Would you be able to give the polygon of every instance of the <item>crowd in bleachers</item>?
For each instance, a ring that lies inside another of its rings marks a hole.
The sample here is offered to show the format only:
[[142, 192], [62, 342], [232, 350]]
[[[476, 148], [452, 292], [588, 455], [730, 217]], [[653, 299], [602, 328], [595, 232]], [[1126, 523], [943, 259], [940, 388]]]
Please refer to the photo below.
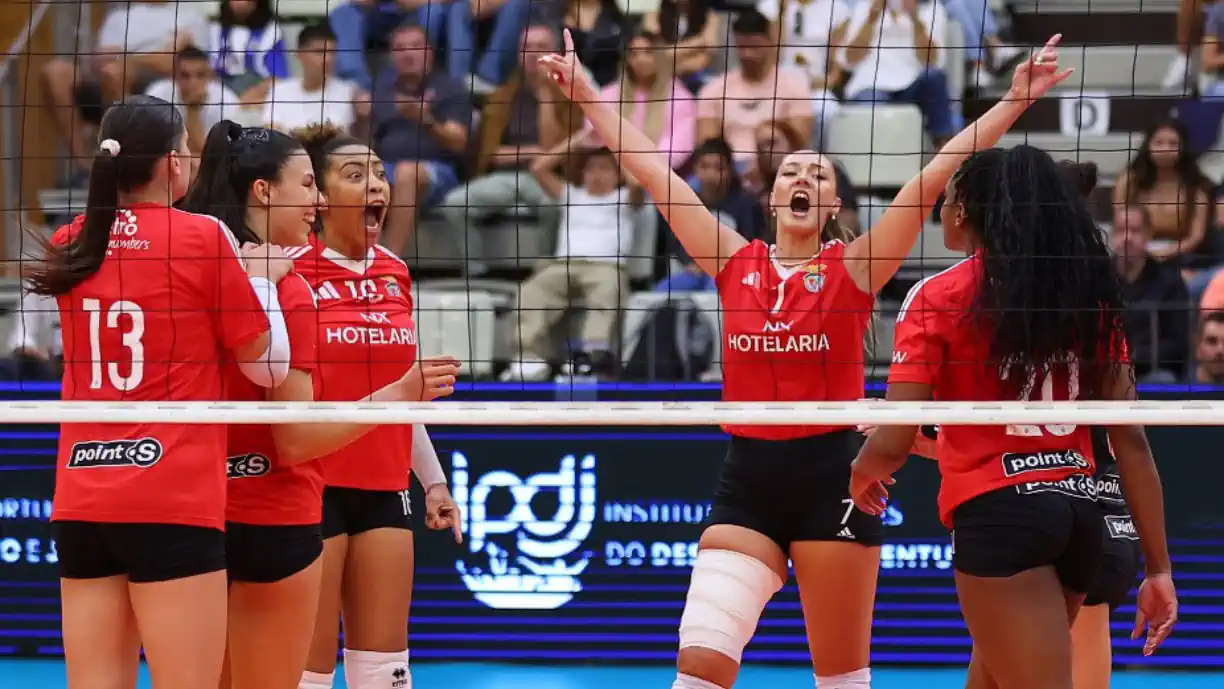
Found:
[[[222, 119], [289, 129], [325, 120], [366, 138], [386, 163], [394, 199], [381, 239], [424, 277], [450, 278], [448, 291], [488, 292], [498, 318], [497, 357], [507, 379], [540, 379], [557, 371], [616, 377], [638, 333], [626, 332], [631, 308], [713, 291], [712, 280], [696, 269], [634, 180], [625, 177], [574, 108], [537, 69], [536, 57], [559, 49], [561, 28], [567, 29], [603, 95], [659, 145], [722, 222], [750, 238], [769, 236], [767, 193], [783, 155], [802, 148], [854, 151], [844, 132], [862, 131], [864, 118], [893, 123], [885, 113], [913, 113], [923, 132], [907, 143], [914, 153], [937, 146], [963, 126], [960, 102], [966, 89], [983, 94], [1029, 51], [1006, 40], [991, 0], [762, 0], [716, 11], [706, 0], [661, 0], [645, 15], [630, 14], [615, 0], [355, 0], [335, 3], [326, 18], [296, 27], [276, 16], [272, 0], [224, 0], [216, 7], [186, 1], [121, 3], [107, 15], [93, 46], [78, 59], [53, 60], [42, 74], [49, 105], [72, 161], [66, 184], [81, 186], [92, 155], [90, 133], [106, 104], [135, 91], [157, 95], [182, 107], [194, 151], [201, 147], [209, 126]], [[1135, 311], [1129, 321], [1142, 374], [1152, 380], [1224, 381], [1204, 360], [1224, 360], [1224, 319], [1197, 319], [1199, 300], [1208, 314], [1224, 310], [1223, 213], [1217, 213], [1215, 185], [1200, 171], [1183, 127], [1172, 120], [1153, 125], [1127, 169], [1116, 171], [1111, 241]], [[837, 161], [841, 224], [858, 231], [893, 185], [844, 153]], [[22, 354], [0, 369], [0, 376], [53, 375], [54, 348], [45, 334], [52, 325], [32, 320], [13, 331], [12, 349]], [[1223, 71], [1224, 2], [1207, 5], [1199, 66], [1205, 96], [1224, 94], [1210, 77]], [[454, 259], [440, 266], [423, 259], [430, 245]], [[1169, 71], [1198, 75], [1179, 59]]]

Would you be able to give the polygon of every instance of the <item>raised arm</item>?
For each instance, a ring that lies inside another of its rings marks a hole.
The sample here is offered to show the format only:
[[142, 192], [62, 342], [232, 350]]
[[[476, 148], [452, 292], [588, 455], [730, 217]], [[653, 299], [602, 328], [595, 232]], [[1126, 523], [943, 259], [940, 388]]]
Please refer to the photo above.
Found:
[[1062, 35], [1054, 35], [1039, 52], [1017, 67], [1009, 93], [984, 115], [949, 141], [918, 175], [906, 184], [874, 227], [851, 243], [845, 254], [848, 270], [861, 290], [875, 293], [892, 278], [913, 247], [935, 202], [959, 167], [973, 153], [993, 147], [1032, 103], [1071, 74], [1071, 69], [1059, 70], [1057, 48]]
[[582, 108], [590, 125], [603, 141], [618, 157], [622, 165], [650, 195], [686, 251], [707, 274], [716, 275], [726, 260], [748, 242], [737, 232], [720, 224], [706, 208], [686, 181], [673, 172], [667, 154], [661, 152], [653, 141], [629, 122], [623, 119], [614, 108], [600, 100], [598, 89], [590, 80], [577, 57], [570, 34], [568, 30], [564, 31], [565, 55], [554, 54], [540, 58], [541, 65], [560, 86], [559, 90]]

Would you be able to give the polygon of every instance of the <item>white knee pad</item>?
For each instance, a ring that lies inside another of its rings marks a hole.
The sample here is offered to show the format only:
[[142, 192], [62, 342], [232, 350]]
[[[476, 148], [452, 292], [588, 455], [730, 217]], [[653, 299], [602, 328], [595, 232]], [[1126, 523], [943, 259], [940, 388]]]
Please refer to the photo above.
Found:
[[412, 689], [412, 680], [408, 662], [408, 650], [389, 653], [352, 650], [345, 648], [344, 653], [344, 669], [347, 686], [351, 689]]
[[304, 671], [298, 685], [298, 689], [333, 689], [334, 683], [334, 672], [327, 674]]
[[862, 668], [851, 672], [833, 676], [825, 677], [815, 676], [816, 689], [870, 689], [871, 677], [870, 668]]
[[772, 596], [781, 589], [783, 582], [774, 571], [761, 561], [737, 552], [722, 550], [701, 550], [697, 557], [679, 630], [680, 648], [699, 647], [716, 651], [740, 663], [743, 650], [755, 631], [763, 609]]
[[709, 681], [681, 673], [679, 673], [675, 681], [673, 682], [672, 689], [723, 689], [721, 686]]

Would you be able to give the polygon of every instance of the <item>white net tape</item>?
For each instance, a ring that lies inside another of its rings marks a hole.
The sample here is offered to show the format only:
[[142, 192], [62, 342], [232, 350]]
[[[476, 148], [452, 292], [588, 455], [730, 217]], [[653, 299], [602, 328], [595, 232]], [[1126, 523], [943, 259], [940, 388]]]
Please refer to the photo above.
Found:
[[766, 425], [983, 425], [1034, 424], [1117, 425], [1124, 424], [1180, 426], [1224, 424], [1224, 401], [1089, 402], [1079, 403], [985, 402], [890, 402], [866, 400], [846, 403], [598, 402], [590, 403], [545, 402], [332, 404], [322, 403], [209, 403], [168, 403], [0, 402], [0, 423], [128, 423], [231, 424], [338, 423], [396, 424], [414, 423], [471, 426], [695, 426], [729, 424]]

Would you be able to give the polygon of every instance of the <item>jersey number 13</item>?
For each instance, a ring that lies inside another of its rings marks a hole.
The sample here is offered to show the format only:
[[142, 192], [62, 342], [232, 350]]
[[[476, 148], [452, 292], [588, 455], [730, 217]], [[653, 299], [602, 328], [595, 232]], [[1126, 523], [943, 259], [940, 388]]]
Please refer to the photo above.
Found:
[[103, 354], [101, 344], [103, 326], [109, 330], [119, 330], [122, 344], [130, 363], [128, 375], [122, 376], [120, 362], [112, 361], [105, 363], [106, 377], [112, 387], [121, 392], [133, 391], [142, 382], [144, 370], [144, 359], [143, 336], [145, 332], [145, 319], [143, 311], [137, 304], [129, 301], [115, 301], [105, 308], [98, 299], [82, 299], [82, 307], [89, 315], [89, 333], [91, 372], [90, 388], [95, 390], [103, 388]]

